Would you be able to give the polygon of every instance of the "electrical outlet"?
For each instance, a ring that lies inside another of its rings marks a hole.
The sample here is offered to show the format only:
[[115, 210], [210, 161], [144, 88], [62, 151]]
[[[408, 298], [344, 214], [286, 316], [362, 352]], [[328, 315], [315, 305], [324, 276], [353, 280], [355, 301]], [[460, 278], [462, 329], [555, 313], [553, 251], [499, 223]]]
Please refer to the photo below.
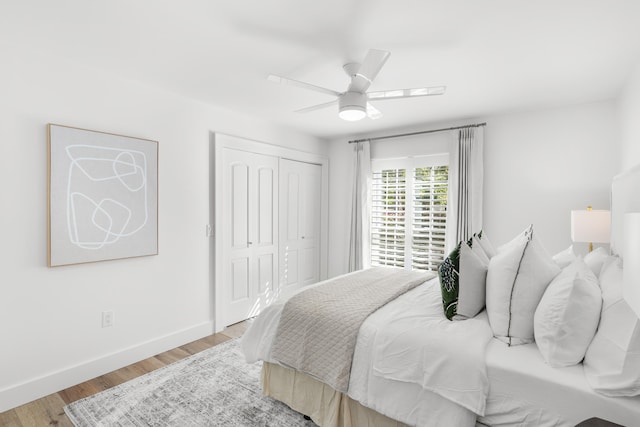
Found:
[[114, 323], [114, 312], [112, 311], [105, 311], [103, 312], [102, 313], [102, 327], [104, 328], [108, 327], [112, 327]]

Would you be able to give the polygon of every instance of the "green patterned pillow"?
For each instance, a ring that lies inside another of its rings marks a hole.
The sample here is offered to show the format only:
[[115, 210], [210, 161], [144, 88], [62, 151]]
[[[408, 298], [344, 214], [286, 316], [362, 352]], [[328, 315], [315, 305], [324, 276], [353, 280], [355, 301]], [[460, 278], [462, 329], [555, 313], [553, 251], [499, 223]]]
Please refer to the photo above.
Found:
[[441, 264], [438, 268], [438, 273], [440, 281], [443, 304], [445, 315], [451, 321], [457, 312], [457, 306], [459, 286], [459, 268], [461, 241], [456, 247]]
[[486, 277], [489, 259], [479, 245], [474, 245], [471, 238], [468, 242], [460, 242], [438, 268], [445, 316], [450, 320], [462, 320], [474, 317], [485, 307]]

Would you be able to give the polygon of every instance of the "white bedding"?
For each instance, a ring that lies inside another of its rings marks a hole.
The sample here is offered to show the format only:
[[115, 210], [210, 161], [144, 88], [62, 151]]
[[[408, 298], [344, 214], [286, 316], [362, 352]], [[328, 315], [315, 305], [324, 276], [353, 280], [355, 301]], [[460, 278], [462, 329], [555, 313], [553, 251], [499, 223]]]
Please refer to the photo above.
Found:
[[[471, 320], [449, 322], [442, 314], [440, 292], [437, 278], [416, 288], [372, 314], [361, 327], [355, 352], [348, 395], [366, 406], [408, 425], [425, 426], [476, 426], [476, 414], [472, 408], [481, 413], [482, 402], [477, 400], [484, 390], [482, 374], [470, 382], [473, 393], [459, 393], [463, 385], [457, 381], [472, 374], [468, 371], [450, 372], [449, 356], [442, 355], [438, 344], [433, 347], [415, 345], [422, 342], [446, 343], [449, 348], [457, 347], [466, 350], [453, 356], [474, 364], [478, 357], [472, 356], [471, 349], [479, 350], [479, 344], [491, 333], [484, 313]], [[490, 388], [483, 416], [478, 417], [478, 425], [535, 427], [542, 426], [574, 426], [579, 422], [592, 417], [597, 417], [628, 426], [640, 425], [640, 398], [610, 398], [595, 393], [589, 386], [584, 376], [582, 364], [565, 368], [553, 368], [545, 363], [535, 343], [510, 347], [496, 339], [490, 338], [482, 362], [486, 361], [486, 375]], [[241, 344], [248, 362], [263, 360], [278, 363], [270, 357], [270, 348], [284, 301], [278, 301], [264, 310], [243, 336]], [[449, 335], [463, 338], [459, 342], [447, 340]], [[438, 395], [430, 390], [434, 384], [439, 384]], [[429, 348], [437, 351], [429, 355]], [[457, 398], [461, 404], [453, 403]]]
[[[439, 286], [437, 278], [410, 291], [386, 305], [368, 317], [361, 327], [355, 350], [348, 393], [350, 397], [383, 414], [409, 425], [430, 426], [454, 425], [459, 426], [475, 426], [476, 414], [484, 414], [488, 386], [484, 358], [485, 348], [492, 335], [486, 317], [460, 322], [451, 322], [444, 317]], [[271, 356], [271, 345], [284, 301], [278, 301], [265, 309], [243, 336], [241, 346], [249, 363], [261, 360], [277, 363]]]
[[[426, 390], [431, 391], [477, 414], [483, 415], [489, 387], [485, 364], [485, 348], [492, 336], [486, 317], [458, 322], [449, 321], [443, 314], [441, 291], [437, 277], [417, 290], [409, 292], [371, 315], [361, 328], [358, 343], [364, 350], [358, 354], [366, 360], [354, 358], [354, 364], [363, 368], [368, 366], [369, 372], [361, 372], [362, 377], [372, 376], [398, 382], [415, 384]], [[351, 384], [349, 395], [367, 406], [367, 392], [356, 384]]]
[[545, 363], [535, 343], [509, 347], [493, 338], [487, 347], [486, 360], [491, 389], [485, 417], [478, 419], [481, 423], [493, 426], [513, 425], [534, 426], [574, 426], [585, 419], [596, 417], [626, 426], [640, 426], [640, 396], [632, 398], [612, 398], [601, 395], [593, 391], [586, 381], [582, 364], [561, 368], [553, 368]]
[[318, 287], [308, 289], [291, 297], [283, 307], [276, 335], [271, 348], [271, 356], [281, 364], [310, 375], [339, 392], [346, 393], [348, 389], [351, 367], [360, 328], [362, 324], [370, 315], [383, 306], [435, 276], [435, 274], [421, 271], [408, 271], [396, 268], [374, 267], [345, 277], [339, 276]]

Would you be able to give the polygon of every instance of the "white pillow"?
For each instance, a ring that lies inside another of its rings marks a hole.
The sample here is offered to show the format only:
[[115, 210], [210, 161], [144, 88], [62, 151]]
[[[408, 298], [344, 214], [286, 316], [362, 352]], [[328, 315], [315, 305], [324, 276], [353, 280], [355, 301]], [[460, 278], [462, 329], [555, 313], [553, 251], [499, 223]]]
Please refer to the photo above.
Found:
[[599, 247], [594, 250], [590, 252], [585, 256], [584, 260], [585, 262], [596, 276], [599, 277], [604, 261], [610, 256], [603, 247]]
[[473, 236], [472, 240], [479, 242], [480, 246], [483, 250], [486, 255], [489, 259], [493, 257], [497, 252], [486, 234], [484, 230], [483, 230]]
[[489, 260], [479, 245], [472, 242], [472, 248], [466, 242], [460, 242], [444, 261], [438, 266], [444, 312], [445, 316], [450, 320], [463, 320], [474, 317], [484, 309], [486, 296], [486, 277]]
[[486, 277], [489, 260], [481, 248], [474, 244], [471, 248], [464, 242], [461, 246], [459, 297], [458, 295], [457, 310], [453, 320], [463, 320], [475, 317], [479, 313], [485, 308], [486, 289]]
[[545, 361], [552, 367], [560, 367], [576, 365], [582, 361], [589, 346], [596, 332], [600, 316], [602, 301], [601, 293], [597, 278], [581, 258], [578, 258], [551, 281], [540, 301], [534, 315], [534, 334], [537, 345]]
[[497, 254], [490, 261], [487, 276], [487, 291], [486, 302], [488, 318], [495, 337], [511, 345], [526, 344], [534, 341], [534, 330], [533, 321], [535, 310], [546, 288], [552, 279], [559, 273], [560, 269], [551, 258], [538, 240], [533, 231], [533, 226], [529, 226], [526, 230], [511, 241], [499, 249]]
[[552, 259], [556, 262], [561, 269], [566, 267], [576, 260], [577, 257], [573, 249], [573, 244], [566, 249], [554, 255]]
[[603, 301], [600, 323], [594, 338], [585, 355], [584, 366], [585, 375], [590, 385], [597, 392], [611, 397], [624, 396], [635, 396], [640, 395], [640, 320], [622, 297], [622, 269], [621, 260], [616, 257], [609, 257], [604, 263], [600, 279]]

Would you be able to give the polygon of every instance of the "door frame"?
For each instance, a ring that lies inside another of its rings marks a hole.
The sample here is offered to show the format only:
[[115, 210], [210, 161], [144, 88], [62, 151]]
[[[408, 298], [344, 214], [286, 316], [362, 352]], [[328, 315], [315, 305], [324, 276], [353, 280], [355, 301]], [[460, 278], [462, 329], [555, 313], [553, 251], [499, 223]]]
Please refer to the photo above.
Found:
[[210, 207], [209, 224], [207, 228], [208, 236], [213, 238], [213, 243], [210, 248], [210, 279], [213, 290], [213, 309], [214, 332], [220, 332], [224, 327], [225, 310], [222, 287], [217, 285], [223, 282], [222, 268], [217, 268], [222, 262], [223, 245], [222, 234], [216, 231], [223, 229], [222, 212], [218, 207], [222, 206], [222, 192], [220, 187], [222, 180], [223, 167], [222, 162], [222, 153], [224, 149], [231, 149], [272, 156], [285, 159], [317, 164], [321, 166], [321, 202], [319, 255], [320, 253], [320, 280], [326, 280], [328, 269], [328, 185], [329, 160], [327, 156], [300, 151], [276, 145], [221, 133], [211, 133], [210, 139], [214, 149], [209, 151], [212, 156], [210, 163], [213, 167], [213, 173], [210, 173]]

